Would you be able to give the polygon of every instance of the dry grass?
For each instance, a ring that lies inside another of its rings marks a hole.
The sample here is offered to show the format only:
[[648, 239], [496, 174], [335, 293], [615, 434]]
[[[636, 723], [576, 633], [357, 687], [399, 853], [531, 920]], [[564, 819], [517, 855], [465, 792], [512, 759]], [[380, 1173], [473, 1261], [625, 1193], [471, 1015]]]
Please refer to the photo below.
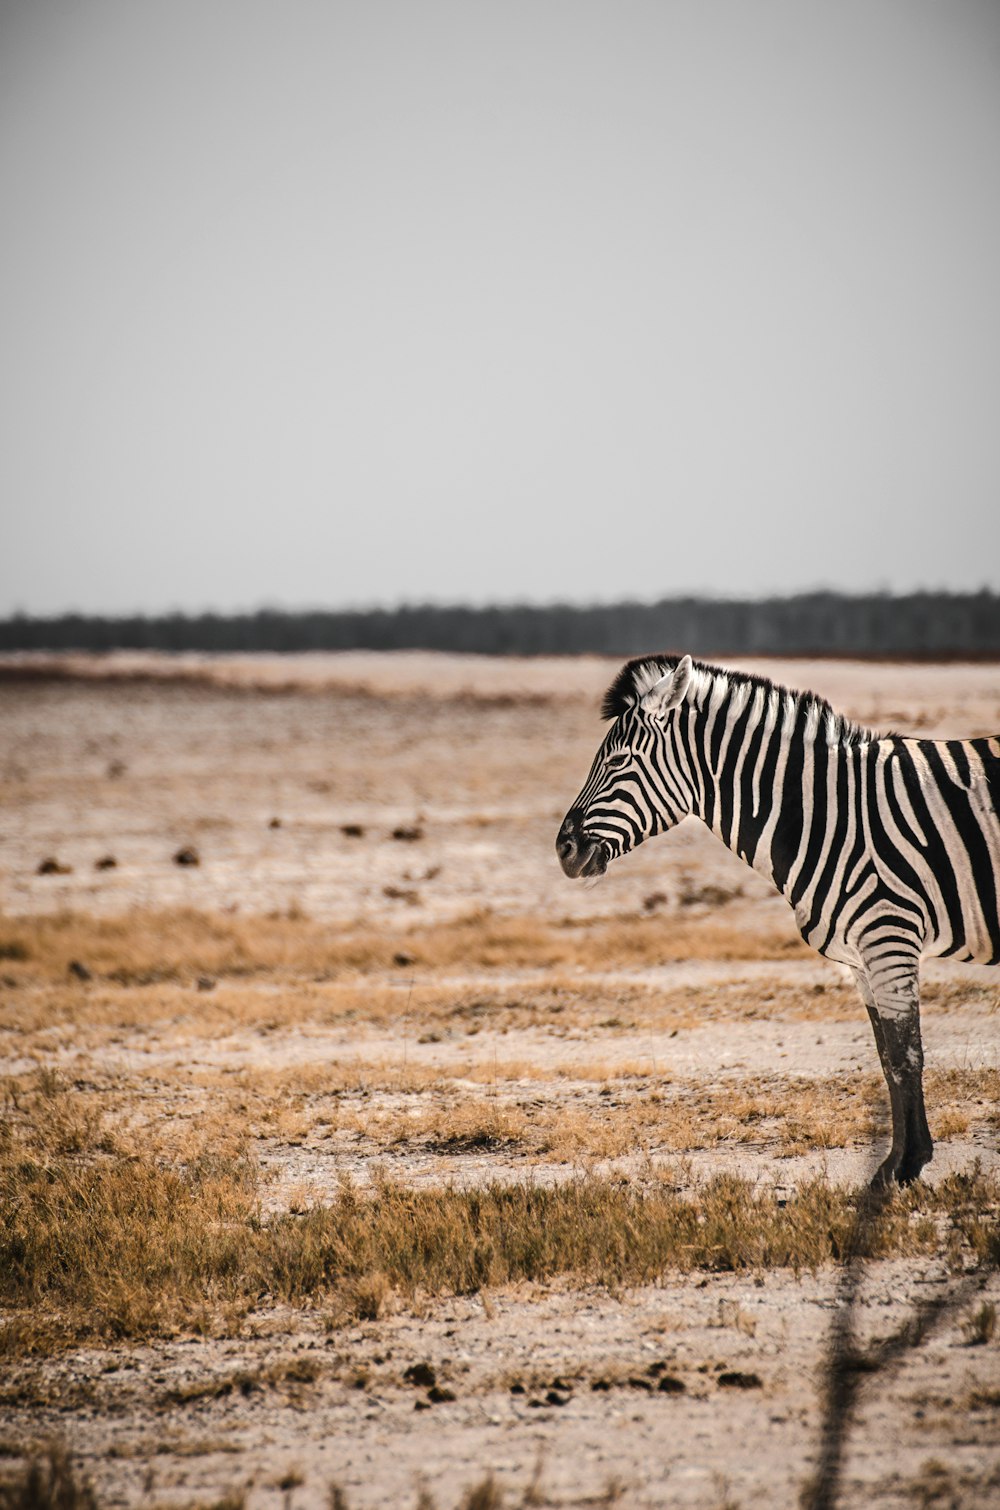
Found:
[[[3, 1079], [0, 1147], [25, 1140], [48, 1155], [122, 1155], [138, 1144], [165, 1165], [196, 1163], [206, 1145], [226, 1158], [238, 1158], [257, 1143], [289, 1152], [304, 1145], [327, 1150], [332, 1137], [367, 1162], [431, 1154], [451, 1157], [495, 1153], [587, 1169], [597, 1161], [627, 1158], [631, 1168], [642, 1158], [729, 1147], [760, 1150], [782, 1157], [828, 1148], [868, 1144], [878, 1129], [885, 1090], [877, 1074], [826, 1079], [771, 1076], [726, 1077], [714, 1083], [663, 1075], [651, 1065], [590, 1063], [548, 1069], [486, 1055], [477, 1063], [412, 1065], [393, 1060], [346, 1059], [325, 1063], [191, 1070], [183, 1059], [128, 1079], [108, 1076], [98, 1060], [76, 1060], [76, 1084], [45, 1068]], [[988, 1130], [1000, 1093], [1000, 1070], [930, 1071], [927, 1080], [935, 1137]], [[310, 1192], [305, 1188], [284, 1194], [300, 1205]]]
[[385, 974], [340, 982], [291, 979], [224, 980], [212, 991], [197, 990], [196, 982], [151, 984], [141, 987], [95, 982], [8, 986], [0, 1016], [0, 1029], [22, 1035], [72, 1027], [75, 1043], [86, 1030], [94, 1041], [131, 1029], [168, 1031], [174, 1043], [226, 1036], [240, 1028], [268, 1031], [301, 1024], [316, 1028], [354, 1024], [389, 1027], [412, 1042], [442, 1042], [491, 1030], [503, 1033], [534, 1028], [557, 1034], [581, 1026], [591, 1033], [614, 1037], [639, 1031], [673, 1032], [715, 1021], [790, 1020], [863, 1021], [860, 999], [848, 988], [800, 989], [781, 982], [722, 981], [667, 990], [641, 981], [630, 983], [548, 973], [512, 984], [441, 979], [387, 982]]
[[[765, 1146], [784, 1157], [816, 1149], [868, 1144], [879, 1128], [885, 1087], [877, 1076], [853, 1076], [841, 1080], [771, 1077], [743, 1077], [707, 1086], [701, 1081], [681, 1081], [648, 1071], [641, 1081], [633, 1075], [569, 1102], [563, 1097], [523, 1102], [498, 1092], [509, 1068], [500, 1063], [483, 1067], [479, 1080], [493, 1081], [495, 1093], [484, 1101], [480, 1094], [457, 1094], [439, 1079], [433, 1099], [419, 1092], [399, 1100], [399, 1084], [388, 1077], [383, 1088], [397, 1091], [395, 1104], [340, 1110], [336, 1125], [360, 1132], [379, 1147], [423, 1143], [440, 1152], [518, 1146], [536, 1156], [561, 1162], [692, 1151], [732, 1145]], [[954, 1110], [954, 1102], [994, 1105], [1000, 1092], [1000, 1070], [951, 1070], [926, 1076], [935, 1130], [941, 1140], [969, 1129], [973, 1119]], [[369, 1089], [379, 1088], [378, 1077], [367, 1077]], [[516, 1064], [509, 1072], [516, 1081], [522, 1067]]]
[[418, 930], [376, 928], [363, 925], [334, 931], [323, 923], [294, 913], [259, 917], [227, 916], [177, 908], [163, 911], [132, 910], [109, 918], [73, 912], [0, 921], [0, 953], [17, 964], [16, 978], [24, 983], [64, 982], [72, 960], [83, 962], [96, 978], [131, 986], [190, 979], [199, 975], [226, 977], [291, 974], [333, 977], [394, 968], [394, 955], [402, 951], [410, 958], [405, 971], [417, 974], [436, 969], [554, 969], [567, 966], [606, 970], [682, 960], [753, 960], [810, 957], [810, 952], [788, 927], [745, 929], [707, 917], [664, 920], [653, 916], [557, 921], [479, 911], [460, 919], [423, 926]]
[[[855, 1213], [852, 1194], [816, 1179], [784, 1203], [771, 1191], [734, 1178], [719, 1178], [685, 1196], [653, 1174], [639, 1184], [584, 1175], [556, 1188], [491, 1183], [480, 1189], [411, 1189], [383, 1178], [365, 1195], [345, 1180], [332, 1201], [262, 1219], [257, 1168], [244, 1152], [225, 1155], [215, 1133], [201, 1150], [191, 1143], [182, 1163], [165, 1163], [148, 1141], [108, 1127], [85, 1096], [62, 1089], [50, 1076], [4, 1121], [0, 1150], [0, 1298], [9, 1315], [3, 1339], [8, 1352], [32, 1351], [83, 1338], [133, 1338], [184, 1331], [232, 1334], [262, 1300], [309, 1306], [321, 1300], [342, 1316], [378, 1317], [393, 1298], [474, 1291], [516, 1280], [545, 1280], [557, 1275], [618, 1286], [651, 1281], [673, 1269], [727, 1270], [769, 1266], [814, 1267], [844, 1254]], [[979, 1173], [895, 1196], [872, 1231], [873, 1255], [942, 1253], [980, 1263], [997, 1256], [998, 1181]]]
[[982, 1466], [950, 1466], [936, 1459], [927, 1459], [913, 1478], [906, 1480], [895, 1478], [878, 1487], [895, 1491], [901, 1502], [921, 1510], [975, 1510], [996, 1504], [1000, 1491], [1000, 1466], [988, 1463]]
[[[52, 1444], [44, 1453], [31, 1455], [21, 1469], [0, 1479], [0, 1510], [98, 1510], [98, 1500], [89, 1481], [78, 1473], [69, 1454], [62, 1444]], [[457, 1510], [501, 1510], [509, 1503], [492, 1473], [488, 1473], [464, 1490]], [[170, 1445], [170, 1450], [182, 1456], [195, 1456], [207, 1451], [234, 1451], [231, 1444], [211, 1441]], [[246, 1496], [244, 1490], [233, 1490], [213, 1503], [194, 1506], [192, 1510], [244, 1510]], [[543, 1503], [538, 1487], [539, 1470], [515, 1503], [524, 1510]], [[350, 1510], [350, 1500], [340, 1484], [334, 1482], [329, 1485], [327, 1499], [330, 1510]], [[275, 1486], [287, 1495], [306, 1481], [294, 1468], [275, 1481]], [[416, 1510], [438, 1510], [438, 1502], [425, 1485], [418, 1485], [416, 1492]], [[591, 1503], [611, 1505], [618, 1496], [610, 1491]]]
[[97, 1503], [92, 1487], [85, 1478], [78, 1477], [70, 1457], [62, 1445], [53, 1444], [43, 1456], [33, 1457], [20, 1472], [0, 1480], [0, 1510], [96, 1510]]
[[[639, 1031], [670, 1032], [722, 1020], [865, 1021], [854, 987], [834, 977], [800, 985], [777, 978], [732, 978], [663, 989], [647, 981], [607, 980], [606, 975], [675, 960], [785, 959], [808, 955], [805, 946], [781, 933], [752, 937], [733, 926], [711, 921], [633, 918], [574, 924], [483, 914], [405, 934], [361, 926], [334, 934], [304, 917], [241, 918], [174, 910], [100, 918], [79, 914], [0, 920], [0, 970], [5, 988], [0, 1028], [22, 1035], [72, 1027], [75, 1043], [85, 1029], [95, 1035], [160, 1028], [178, 1042], [229, 1035], [238, 1026], [266, 1031], [289, 1025], [382, 1024], [415, 1041], [435, 1042], [483, 1032], [540, 1029], [556, 1033], [576, 1027], [611, 1036]], [[1000, 988], [931, 982], [924, 995], [929, 1008], [945, 1012], [969, 1002], [1000, 1010]], [[72, 962], [85, 964], [93, 979], [81, 982], [69, 973]], [[491, 982], [489, 973], [520, 974], [530, 969], [532, 978]], [[483, 971], [487, 979], [470, 985], [468, 974]], [[397, 953], [415, 962], [394, 965]], [[197, 989], [200, 978], [214, 989]]]

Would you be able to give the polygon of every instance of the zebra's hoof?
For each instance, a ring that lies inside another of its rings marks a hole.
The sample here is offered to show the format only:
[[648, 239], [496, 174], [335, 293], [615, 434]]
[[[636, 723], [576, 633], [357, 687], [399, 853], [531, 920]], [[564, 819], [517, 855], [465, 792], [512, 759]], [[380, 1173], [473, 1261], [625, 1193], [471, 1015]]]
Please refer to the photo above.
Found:
[[933, 1145], [929, 1143], [912, 1150], [907, 1150], [904, 1154], [895, 1176], [898, 1183], [902, 1185], [908, 1185], [919, 1179], [923, 1168], [933, 1159]]

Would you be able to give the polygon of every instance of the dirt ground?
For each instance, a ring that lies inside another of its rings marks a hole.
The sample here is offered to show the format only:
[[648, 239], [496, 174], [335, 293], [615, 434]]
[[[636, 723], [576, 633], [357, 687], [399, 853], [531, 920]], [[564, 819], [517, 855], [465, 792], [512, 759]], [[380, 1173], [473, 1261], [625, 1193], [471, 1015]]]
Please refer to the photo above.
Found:
[[[655, 1176], [694, 1191], [718, 1173], [739, 1175], [785, 1199], [813, 1175], [857, 1186], [872, 1172], [884, 1130], [885, 1096], [867, 1018], [843, 971], [804, 949], [786, 904], [694, 821], [626, 858], [596, 885], [566, 881], [553, 853], [556, 827], [582, 783], [602, 730], [596, 706], [617, 662], [355, 654], [349, 656], [8, 659], [0, 685], [0, 920], [12, 941], [0, 961], [0, 1056], [11, 1106], [39, 1074], [54, 1070], [78, 1100], [183, 1158], [186, 1138], [249, 1139], [261, 1180], [261, 1218], [328, 1200], [346, 1175], [365, 1191], [386, 1177], [424, 1188], [570, 1180], [596, 1172], [634, 1183]], [[389, 1294], [369, 1318], [261, 1302], [240, 1327], [49, 1348], [0, 1359], [0, 1451], [11, 1467], [54, 1436], [65, 1442], [104, 1506], [248, 1504], [252, 1509], [452, 1505], [794, 1506], [819, 1462], [826, 1354], [853, 1272], [831, 1263], [814, 1271], [665, 1272], [655, 1284], [619, 1289], [564, 1278], [415, 1301]], [[998, 1275], [926, 1254], [868, 1262], [855, 1300], [856, 1348], [914, 1334], [861, 1379], [843, 1466], [842, 1505], [988, 1506], [1000, 1503], [1000, 1338], [979, 1315], [1000, 1303]], [[972, 1168], [999, 1171], [1000, 972], [933, 962], [925, 970], [924, 1032], [934, 1185]], [[1000, 732], [1000, 667], [764, 661], [731, 663], [828, 696], [840, 710], [875, 727], [942, 737]], [[215, 918], [262, 944], [269, 928], [302, 942], [268, 965], [237, 966], [202, 940]], [[123, 916], [138, 951], [104, 959]], [[362, 937], [368, 953], [347, 967], [324, 956]], [[918, 1338], [912, 1317], [938, 1303], [941, 1314]]]

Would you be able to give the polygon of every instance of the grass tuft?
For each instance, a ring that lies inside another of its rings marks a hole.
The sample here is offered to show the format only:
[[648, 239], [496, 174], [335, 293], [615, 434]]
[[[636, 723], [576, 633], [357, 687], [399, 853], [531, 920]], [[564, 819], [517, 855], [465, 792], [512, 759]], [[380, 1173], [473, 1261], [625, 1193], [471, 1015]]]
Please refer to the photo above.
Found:
[[214, 978], [306, 974], [334, 977], [393, 967], [394, 954], [404, 945], [412, 970], [458, 969], [587, 967], [604, 970], [690, 959], [734, 960], [809, 957], [807, 947], [787, 928], [749, 930], [710, 917], [675, 919], [669, 929], [651, 915], [558, 922], [532, 916], [504, 916], [484, 909], [412, 931], [363, 925], [332, 931], [322, 921], [289, 912], [255, 917], [217, 914], [181, 908], [154, 910], [135, 909], [115, 916], [97, 916], [74, 912], [0, 919], [0, 957], [23, 964], [23, 978], [34, 983], [65, 981], [71, 962], [84, 960], [93, 978], [128, 986], [144, 986], [206, 975]]
[[[587, 1174], [556, 1187], [493, 1183], [480, 1188], [411, 1188], [382, 1177], [369, 1195], [344, 1180], [333, 1200], [261, 1220], [255, 1166], [244, 1158], [198, 1157], [179, 1168], [166, 1167], [141, 1150], [89, 1159], [32, 1146], [23, 1134], [6, 1138], [0, 1160], [0, 1302], [11, 1314], [2, 1338], [7, 1352], [25, 1353], [70, 1340], [139, 1338], [185, 1331], [233, 1334], [261, 1299], [304, 1305], [322, 1299], [342, 1318], [377, 1319], [395, 1297], [469, 1293], [519, 1280], [540, 1281], [562, 1275], [616, 1287], [653, 1281], [670, 1271], [731, 1271], [780, 1267], [802, 1270], [840, 1259], [850, 1251], [856, 1216], [853, 1193], [816, 1178], [785, 1202], [768, 1190], [732, 1176], [717, 1177], [697, 1192], [683, 1194], [658, 1181], [643, 1186]], [[874, 1225], [867, 1243], [872, 1257], [943, 1252], [963, 1261], [996, 1261], [998, 1181], [978, 1172], [894, 1195]]]
[[485, 1478], [468, 1489], [462, 1498], [460, 1510], [502, 1510], [504, 1499], [503, 1493], [492, 1474], [488, 1474]]
[[17, 1476], [0, 1481], [0, 1510], [97, 1510], [97, 1502], [93, 1490], [88, 1481], [77, 1477], [70, 1456], [62, 1445], [53, 1443], [43, 1457], [32, 1458]]

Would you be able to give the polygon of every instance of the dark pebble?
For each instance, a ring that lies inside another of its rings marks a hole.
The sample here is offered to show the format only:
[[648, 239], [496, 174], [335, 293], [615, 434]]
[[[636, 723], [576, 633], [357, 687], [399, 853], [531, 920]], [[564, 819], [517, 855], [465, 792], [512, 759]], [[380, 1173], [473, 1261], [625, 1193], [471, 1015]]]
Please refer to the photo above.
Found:
[[717, 1382], [722, 1387], [746, 1389], [761, 1388], [762, 1382], [759, 1376], [752, 1372], [728, 1371], [719, 1375]]
[[194, 846], [185, 846], [178, 850], [173, 857], [173, 862], [179, 866], [189, 867], [200, 865], [200, 854]]
[[72, 873], [72, 867], [62, 864], [57, 858], [49, 856], [42, 860], [37, 868], [37, 875], [66, 875]]
[[90, 981], [92, 978], [92, 973], [88, 967], [83, 963], [77, 960], [71, 960], [68, 966], [68, 973], [75, 978], [81, 981]]
[[436, 1384], [436, 1371], [430, 1363], [425, 1361], [413, 1364], [406, 1369], [403, 1376], [406, 1381], [416, 1386], [426, 1388]]

